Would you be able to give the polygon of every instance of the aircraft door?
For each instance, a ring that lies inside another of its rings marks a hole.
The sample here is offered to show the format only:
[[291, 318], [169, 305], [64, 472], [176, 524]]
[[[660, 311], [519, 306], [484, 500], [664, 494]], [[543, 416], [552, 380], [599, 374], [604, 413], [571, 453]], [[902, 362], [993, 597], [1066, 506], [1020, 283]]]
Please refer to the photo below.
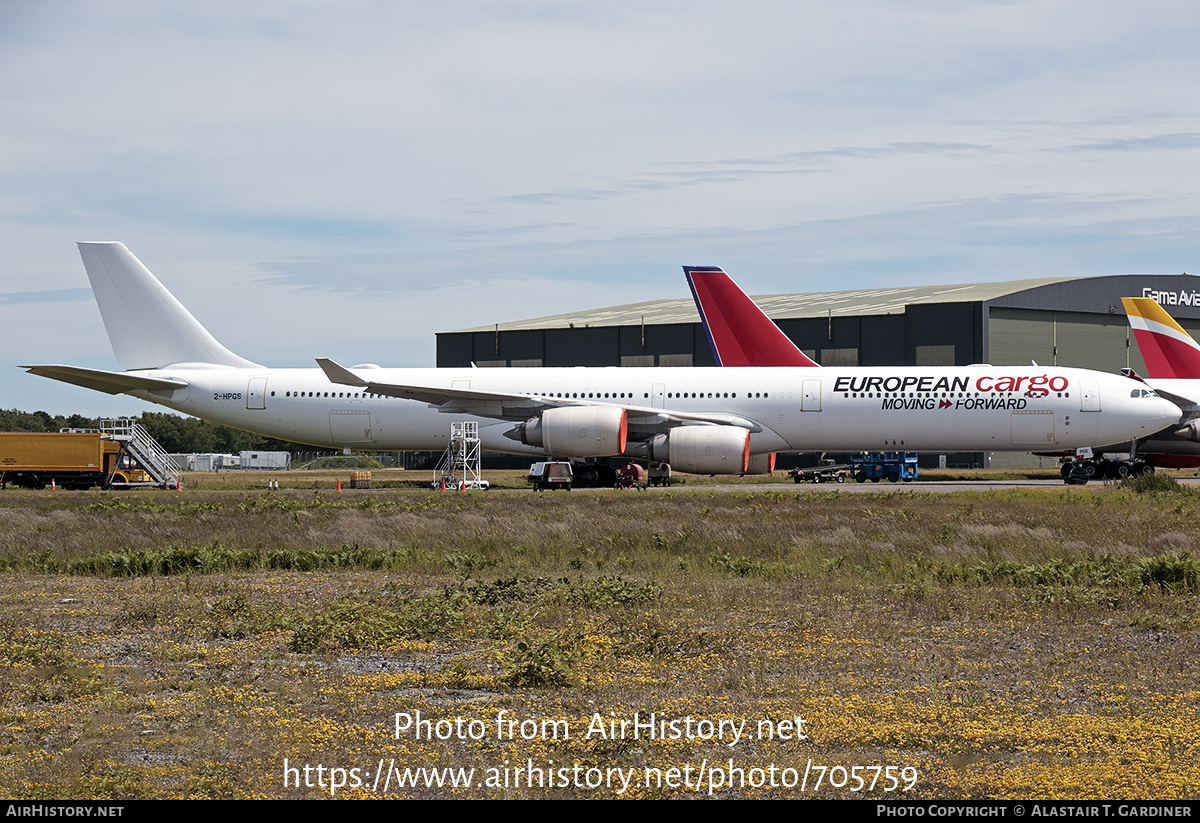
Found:
[[250, 378], [248, 384], [246, 398], [246, 408], [252, 410], [260, 410], [265, 409], [265, 402], [267, 378], [263, 377]]
[[817, 412], [821, 411], [822, 396], [820, 379], [804, 379], [802, 382], [802, 402], [801, 411], [806, 412], [814, 411]]
[[1101, 411], [1101, 405], [1098, 382], [1095, 378], [1082, 378], [1080, 382], [1081, 406], [1081, 411], [1086, 412], [1097, 412]]
[[664, 408], [665, 384], [657, 383], [652, 385], [651, 398], [651, 406], [654, 408]]

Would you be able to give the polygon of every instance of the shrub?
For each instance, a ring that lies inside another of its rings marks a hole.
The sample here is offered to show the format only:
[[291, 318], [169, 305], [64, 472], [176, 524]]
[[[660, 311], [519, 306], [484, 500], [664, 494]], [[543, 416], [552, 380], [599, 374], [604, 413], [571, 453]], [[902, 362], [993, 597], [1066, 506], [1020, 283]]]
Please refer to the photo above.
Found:
[[1121, 482], [1122, 487], [1138, 494], [1157, 494], [1188, 493], [1185, 487], [1180, 486], [1173, 476], [1155, 473], [1145, 474], [1134, 477], [1127, 477]]

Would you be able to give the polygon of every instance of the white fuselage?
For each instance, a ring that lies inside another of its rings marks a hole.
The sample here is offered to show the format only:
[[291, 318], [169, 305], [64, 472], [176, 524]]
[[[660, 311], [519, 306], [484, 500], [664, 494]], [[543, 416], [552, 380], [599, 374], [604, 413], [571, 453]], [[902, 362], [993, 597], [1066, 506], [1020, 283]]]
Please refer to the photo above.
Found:
[[[970, 367], [788, 368], [712, 368], [356, 369], [356, 373], [375, 383], [440, 387], [642, 409], [736, 415], [756, 424], [751, 440], [751, 453], [885, 449], [921, 451], [1049, 451], [1132, 441], [1178, 423], [1180, 410], [1157, 396], [1130, 396], [1135, 380], [1086, 370], [1039, 367]], [[451, 421], [476, 420], [484, 449], [516, 453], [543, 453], [505, 436], [518, 421], [443, 409], [425, 402], [372, 395], [354, 387], [332, 383], [320, 369], [183, 367], [133, 372], [143, 376], [183, 378], [189, 386], [175, 391], [132, 391], [128, 393], [191, 415], [272, 437], [327, 447], [392, 450], [440, 450], [446, 446]]]

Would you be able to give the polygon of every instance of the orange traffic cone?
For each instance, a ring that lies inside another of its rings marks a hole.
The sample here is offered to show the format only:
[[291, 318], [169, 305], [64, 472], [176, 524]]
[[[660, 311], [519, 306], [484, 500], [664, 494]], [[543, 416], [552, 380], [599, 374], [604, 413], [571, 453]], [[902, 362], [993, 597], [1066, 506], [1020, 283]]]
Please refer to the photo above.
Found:
[[336, 488], [337, 492], [341, 492], [342, 490], [340, 480], [340, 478], [338, 478], [336, 484]]
[[56, 490], [56, 487], [54, 478], [52, 478], [51, 481], [51, 490]]

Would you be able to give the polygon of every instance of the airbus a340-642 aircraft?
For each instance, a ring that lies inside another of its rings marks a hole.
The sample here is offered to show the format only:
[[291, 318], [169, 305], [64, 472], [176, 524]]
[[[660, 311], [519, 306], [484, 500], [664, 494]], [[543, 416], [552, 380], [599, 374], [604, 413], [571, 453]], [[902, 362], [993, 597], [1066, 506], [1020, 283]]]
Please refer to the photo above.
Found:
[[1131, 398], [1127, 378], [1083, 370], [1039, 367], [891, 368], [636, 368], [386, 369], [373, 365], [345, 367], [318, 358], [319, 369], [270, 369], [242, 358], [222, 346], [121, 243], [91, 242], [78, 245], [121, 372], [56, 365], [24, 366], [29, 372], [112, 394], [124, 393], [189, 414], [268, 436], [322, 446], [430, 451], [444, 447], [451, 420], [476, 420], [485, 450], [571, 457], [635, 457], [668, 462], [678, 470], [714, 474], [765, 471], [774, 452], [892, 447], [944, 451], [1028, 451], [1037, 446], [1065, 449], [1138, 438], [1179, 422], [1180, 409], [1151, 392]]

